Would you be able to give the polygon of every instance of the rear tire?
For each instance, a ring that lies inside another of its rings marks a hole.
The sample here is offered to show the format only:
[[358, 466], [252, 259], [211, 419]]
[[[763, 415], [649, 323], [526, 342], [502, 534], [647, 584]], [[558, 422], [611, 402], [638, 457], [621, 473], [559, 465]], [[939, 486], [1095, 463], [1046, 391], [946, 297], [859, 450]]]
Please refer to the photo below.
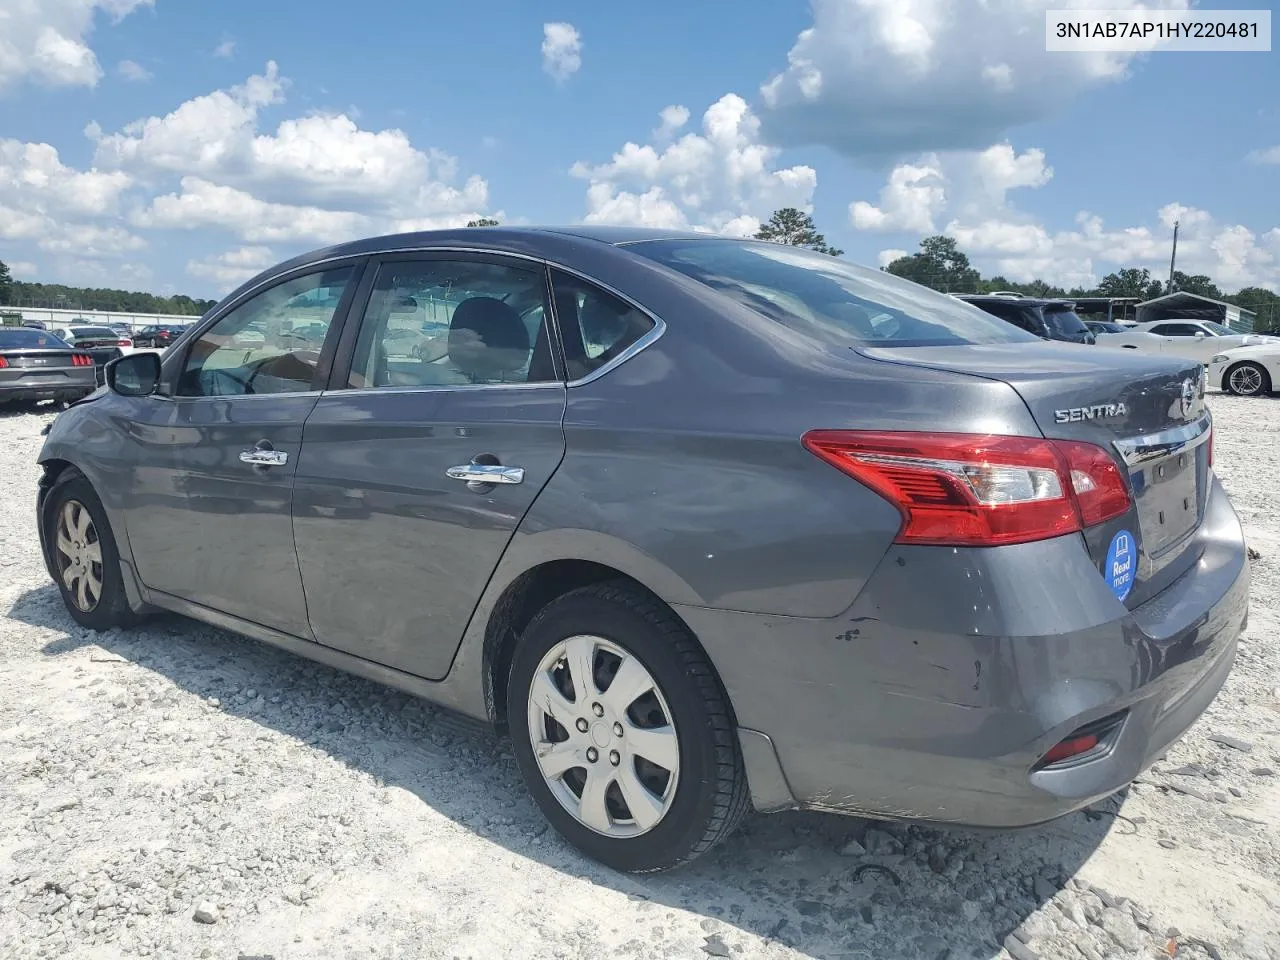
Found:
[[133, 625], [140, 619], [130, 608], [124, 586], [117, 548], [101, 501], [87, 479], [76, 468], [68, 468], [56, 480], [45, 501], [42, 520], [56, 582], [69, 613], [81, 626], [100, 631]]
[[[641, 873], [675, 868], [705, 853], [735, 830], [749, 809], [749, 796], [742, 757], [727, 697], [707, 657], [686, 627], [662, 603], [624, 582], [609, 582], [576, 589], [547, 604], [523, 632], [514, 654], [507, 691], [507, 713], [517, 762], [535, 800], [556, 831], [584, 854], [616, 870]], [[579, 694], [579, 676], [588, 678]]]
[[1229, 393], [1239, 396], [1260, 396], [1269, 394], [1273, 388], [1268, 371], [1259, 364], [1249, 361], [1244, 361], [1231, 366], [1223, 375], [1223, 385]]

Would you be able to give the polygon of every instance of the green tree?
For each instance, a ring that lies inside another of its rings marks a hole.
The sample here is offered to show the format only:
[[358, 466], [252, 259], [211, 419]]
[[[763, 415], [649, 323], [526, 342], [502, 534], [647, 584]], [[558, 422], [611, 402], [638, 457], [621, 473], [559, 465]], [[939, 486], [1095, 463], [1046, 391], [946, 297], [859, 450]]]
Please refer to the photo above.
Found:
[[471, 228], [481, 227], [500, 226], [500, 221], [496, 219], [484, 217], [467, 222], [466, 227]]
[[1173, 291], [1189, 293], [1220, 300], [1223, 298], [1223, 294], [1207, 275], [1188, 275], [1175, 270], [1173, 276]]
[[843, 255], [843, 251], [828, 245], [823, 235], [817, 231], [812, 216], [792, 207], [786, 207], [774, 212], [767, 223], [761, 225], [755, 236], [758, 239], [808, 248], [817, 252], [837, 256]]
[[6, 304], [10, 302], [10, 298], [12, 291], [13, 282], [9, 267], [2, 261], [0, 261], [0, 304]]
[[[917, 253], [898, 258], [882, 269], [888, 272], [943, 292], [975, 292], [980, 289], [981, 279], [980, 272], [971, 267], [968, 256], [960, 251], [954, 238], [939, 235], [927, 237], [920, 241], [920, 249]], [[996, 289], [1010, 289], [1008, 286]]]
[[215, 305], [215, 301], [191, 298], [186, 296], [160, 297], [149, 293], [99, 288], [80, 288], [63, 285], [13, 281], [9, 301], [15, 305], [60, 308], [199, 316]]
[[1152, 278], [1148, 268], [1125, 268], [1102, 277], [1097, 289], [1099, 295], [1109, 297], [1134, 297], [1149, 299], [1160, 295], [1161, 285], [1159, 281]]
[[1224, 297], [1226, 301], [1251, 311], [1255, 314], [1255, 330], [1280, 330], [1280, 294], [1267, 288], [1259, 287], [1245, 287], [1235, 294]]

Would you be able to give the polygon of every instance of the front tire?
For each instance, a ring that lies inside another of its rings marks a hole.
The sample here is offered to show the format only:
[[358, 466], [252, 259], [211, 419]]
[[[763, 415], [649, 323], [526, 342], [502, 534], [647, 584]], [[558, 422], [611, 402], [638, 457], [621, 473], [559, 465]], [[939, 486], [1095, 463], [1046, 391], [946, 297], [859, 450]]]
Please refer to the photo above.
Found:
[[1270, 377], [1267, 370], [1260, 365], [1249, 361], [1244, 361], [1229, 368], [1224, 375], [1223, 382], [1228, 392], [1238, 396], [1257, 396], [1269, 394], [1272, 388]]
[[748, 810], [749, 799], [742, 757], [727, 697], [707, 658], [688, 629], [660, 602], [625, 583], [613, 582], [579, 588], [551, 602], [535, 616], [517, 643], [508, 684], [507, 708], [516, 759], [534, 799], [555, 829], [584, 854], [616, 870], [640, 873], [674, 868], [700, 856], [734, 831]]
[[132, 625], [139, 619], [129, 606], [123, 582], [117, 548], [103, 506], [92, 486], [78, 470], [70, 467], [57, 478], [44, 504], [43, 521], [55, 579], [69, 613], [81, 626], [100, 631]]

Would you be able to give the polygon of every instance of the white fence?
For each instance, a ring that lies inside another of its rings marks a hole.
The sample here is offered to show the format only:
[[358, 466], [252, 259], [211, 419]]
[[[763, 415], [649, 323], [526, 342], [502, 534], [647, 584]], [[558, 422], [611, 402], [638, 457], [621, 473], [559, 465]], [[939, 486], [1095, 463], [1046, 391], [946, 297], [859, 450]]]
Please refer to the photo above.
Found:
[[21, 313], [23, 320], [38, 320], [50, 328], [66, 327], [77, 323], [87, 325], [102, 325], [114, 323], [128, 324], [133, 329], [154, 325], [185, 325], [197, 321], [198, 317], [186, 315], [171, 315], [144, 313], [8, 306], [0, 306], [0, 313]]

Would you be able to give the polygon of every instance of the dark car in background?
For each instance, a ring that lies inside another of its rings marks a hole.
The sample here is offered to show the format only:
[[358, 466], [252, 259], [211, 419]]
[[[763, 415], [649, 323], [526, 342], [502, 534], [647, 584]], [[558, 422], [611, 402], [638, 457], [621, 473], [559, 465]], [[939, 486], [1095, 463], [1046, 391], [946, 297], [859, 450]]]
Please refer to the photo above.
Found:
[[1043, 339], [1085, 344], [1096, 344], [1096, 337], [1076, 313], [1072, 301], [1059, 299], [1044, 299], [1005, 294], [987, 295], [956, 295], [961, 299], [979, 308]]
[[0, 327], [0, 405], [23, 401], [58, 400], [68, 402], [78, 400], [92, 392], [96, 386], [94, 363], [89, 354], [73, 347], [51, 333], [24, 327]]
[[[881, 271], [786, 245], [648, 230], [580, 226], [443, 231], [361, 240], [300, 256], [248, 280], [164, 354], [137, 351], [107, 367], [108, 388], [54, 419], [41, 450], [37, 516], [46, 565], [76, 623], [103, 631], [159, 609], [191, 616], [415, 693], [507, 730], [528, 789], [554, 827], [587, 854], [621, 870], [650, 871], [688, 862], [731, 833], [751, 806], [997, 827], [1037, 824], [1089, 805], [1129, 784], [1199, 717], [1227, 678], [1247, 613], [1249, 566], [1240, 523], [1214, 471], [1203, 367], [1194, 361], [1045, 342], [970, 305]], [[406, 350], [406, 330], [432, 347]]]
[[89, 353], [99, 374], [107, 363], [124, 355], [125, 350], [132, 348], [133, 342], [130, 337], [123, 336], [107, 326], [73, 325], [54, 331], [58, 337], [77, 349]]
[[180, 326], [170, 325], [151, 325], [140, 328], [132, 337], [134, 347], [165, 348], [172, 344], [181, 335], [185, 328]]

